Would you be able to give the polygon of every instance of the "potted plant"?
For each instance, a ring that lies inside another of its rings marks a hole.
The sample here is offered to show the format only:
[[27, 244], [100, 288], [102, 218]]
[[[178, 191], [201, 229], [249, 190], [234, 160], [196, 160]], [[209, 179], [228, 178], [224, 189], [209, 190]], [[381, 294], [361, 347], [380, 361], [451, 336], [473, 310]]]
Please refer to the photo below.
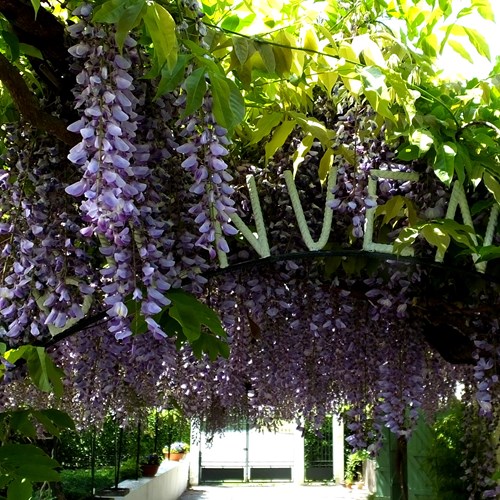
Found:
[[160, 456], [156, 453], [145, 456], [145, 461], [141, 465], [141, 469], [143, 477], [153, 477], [157, 474], [161, 461]]
[[178, 441], [173, 443], [169, 447], [168, 445], [163, 448], [163, 452], [165, 457], [173, 461], [180, 461], [189, 450], [189, 445], [186, 443]]

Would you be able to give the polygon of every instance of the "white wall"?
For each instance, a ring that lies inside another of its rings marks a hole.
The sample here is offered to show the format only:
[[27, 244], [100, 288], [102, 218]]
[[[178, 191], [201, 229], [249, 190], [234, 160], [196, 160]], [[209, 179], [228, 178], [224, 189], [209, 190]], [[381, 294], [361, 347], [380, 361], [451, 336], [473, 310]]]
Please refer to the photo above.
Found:
[[177, 500], [187, 488], [188, 484], [189, 470], [189, 457], [179, 462], [168, 461], [168, 460], [163, 461], [156, 476], [152, 478], [141, 478], [137, 480], [127, 480], [119, 483], [119, 488], [130, 488], [130, 492], [125, 496], [113, 497], [106, 493], [105, 498], [111, 498], [131, 500]]

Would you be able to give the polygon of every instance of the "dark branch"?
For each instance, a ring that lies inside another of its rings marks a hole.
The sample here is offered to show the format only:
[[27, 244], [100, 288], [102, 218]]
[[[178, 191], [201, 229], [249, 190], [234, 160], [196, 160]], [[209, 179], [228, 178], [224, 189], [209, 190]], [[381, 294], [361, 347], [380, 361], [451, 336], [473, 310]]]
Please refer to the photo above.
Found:
[[40, 8], [36, 16], [31, 2], [24, 0], [0, 0], [0, 11], [4, 17], [8, 20], [14, 30], [20, 41], [34, 46], [40, 50], [46, 60], [50, 61], [51, 65], [56, 69], [67, 57], [67, 53], [65, 43], [65, 28], [52, 14], [43, 8]]
[[48, 113], [41, 109], [38, 101], [35, 95], [31, 92], [23, 78], [16, 67], [8, 61], [6, 57], [0, 53], [0, 79], [5, 87], [9, 92], [17, 108], [24, 119], [37, 129], [45, 131], [53, 135], [63, 142], [70, 146], [74, 146], [79, 140], [79, 136], [76, 134], [67, 130], [65, 122], [59, 118]]

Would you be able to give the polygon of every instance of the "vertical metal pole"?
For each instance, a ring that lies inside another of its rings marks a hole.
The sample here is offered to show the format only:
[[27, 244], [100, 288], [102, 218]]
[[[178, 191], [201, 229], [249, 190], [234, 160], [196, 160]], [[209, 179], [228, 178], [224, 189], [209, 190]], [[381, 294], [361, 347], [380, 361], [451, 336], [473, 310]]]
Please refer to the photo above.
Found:
[[171, 447], [173, 441], [172, 422], [173, 417], [170, 414], [168, 419], [167, 417], [167, 443], [168, 451], [167, 458], [170, 459]]
[[141, 423], [142, 422], [138, 421], [137, 430], [137, 439], [136, 460], [136, 481], [139, 477], [139, 472], [140, 454], [141, 434]]
[[95, 478], [96, 446], [96, 431], [95, 426], [92, 427], [91, 436], [91, 485], [92, 497], [94, 497], [96, 492], [95, 489]]
[[[204, 442], [204, 438], [205, 436], [203, 428], [203, 423], [200, 419], [199, 436], [199, 442], [198, 463], [198, 484], [199, 484], [203, 481], [203, 477], [202, 458], [203, 460], [202, 453], [202, 449]], [[195, 440], [191, 440], [191, 444], [193, 444]]]
[[157, 453], [158, 453], [158, 442], [159, 422], [159, 415], [158, 410], [155, 410], [156, 413], [155, 418], [155, 427], [154, 446], [154, 452]]
[[245, 483], [250, 481], [250, 475], [249, 454], [250, 432], [250, 423], [248, 419], [247, 418], [246, 425], [246, 438], [245, 459], [244, 479]]
[[115, 464], [115, 489], [118, 489], [119, 477], [120, 473], [121, 457], [122, 453], [123, 435], [123, 427], [120, 426], [119, 429], [117, 446], [115, 446], [116, 454], [115, 459], [116, 457]]

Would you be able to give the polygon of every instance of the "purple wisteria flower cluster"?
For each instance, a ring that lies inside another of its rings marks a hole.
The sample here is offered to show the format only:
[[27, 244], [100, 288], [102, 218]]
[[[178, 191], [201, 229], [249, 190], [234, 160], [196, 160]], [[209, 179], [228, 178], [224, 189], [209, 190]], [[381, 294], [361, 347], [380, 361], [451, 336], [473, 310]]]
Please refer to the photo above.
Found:
[[[178, 147], [177, 152], [187, 156], [182, 163], [182, 167], [193, 176], [194, 181], [190, 188], [191, 192], [202, 198], [189, 209], [189, 213], [194, 217], [201, 233], [195, 245], [207, 250], [213, 260], [219, 251], [229, 253], [229, 248], [225, 236], [234, 236], [237, 232], [236, 228], [231, 224], [230, 215], [236, 211], [234, 207], [235, 202], [231, 199], [234, 189], [230, 184], [233, 178], [228, 171], [228, 166], [224, 159], [228, 152], [225, 146], [229, 144], [227, 136], [227, 130], [217, 124], [212, 112], [212, 97], [207, 93], [200, 111], [200, 116], [191, 116], [185, 123], [184, 129], [180, 134], [189, 140]], [[183, 101], [183, 95], [179, 100], [179, 106]]]
[[0, 313], [6, 325], [6, 336], [14, 343], [29, 341], [33, 337], [41, 338], [63, 327], [70, 321], [76, 321], [82, 318], [88, 308], [88, 302], [93, 293], [95, 276], [87, 250], [81, 244], [83, 239], [79, 232], [81, 221], [79, 215], [66, 197], [59, 195], [63, 185], [54, 177], [54, 170], [64, 163], [57, 146], [51, 145], [48, 137], [37, 135], [35, 131], [27, 128], [22, 132], [11, 127], [7, 135], [10, 146], [3, 159], [7, 167], [0, 176], [1, 194], [1, 209], [4, 219], [0, 226], [4, 270], [12, 270], [3, 275], [3, 282], [0, 291]]
[[[477, 363], [474, 369], [474, 376], [477, 382], [477, 389], [476, 398], [480, 408], [480, 415], [491, 418], [493, 417], [493, 409], [492, 402], [496, 394], [500, 391], [499, 374], [497, 368], [497, 361], [500, 357], [500, 347], [486, 340], [476, 340], [475, 343], [477, 349], [475, 356]], [[493, 340], [497, 336], [498, 332], [498, 320], [492, 336]]]
[[141, 119], [138, 113], [139, 99], [134, 93], [134, 77], [131, 73], [133, 64], [138, 62], [136, 43], [131, 37], [126, 37], [123, 53], [118, 50], [112, 30], [105, 26], [93, 26], [88, 21], [92, 10], [85, 4], [74, 12], [83, 19], [70, 28], [71, 35], [80, 40], [69, 51], [80, 63], [75, 65], [77, 85], [75, 90], [76, 108], [81, 110], [81, 118], [67, 128], [80, 133], [82, 140], [69, 152], [68, 159], [80, 167], [83, 177], [66, 188], [66, 192], [76, 197], [84, 197], [80, 207], [87, 225], [80, 230], [85, 237], [97, 237], [100, 243], [100, 251], [107, 261], [101, 271], [104, 284], [101, 288], [112, 321], [109, 327], [120, 339], [131, 334], [126, 301], [130, 299], [141, 302], [141, 310], [152, 333], [161, 336], [166, 335], [153, 317], [170, 303], [165, 294], [171, 286], [168, 274], [174, 263], [170, 249], [171, 241], [164, 236], [169, 224], [160, 220], [153, 208], [158, 201], [158, 194], [151, 185], [150, 148], [148, 143], [138, 143], [136, 132]]

